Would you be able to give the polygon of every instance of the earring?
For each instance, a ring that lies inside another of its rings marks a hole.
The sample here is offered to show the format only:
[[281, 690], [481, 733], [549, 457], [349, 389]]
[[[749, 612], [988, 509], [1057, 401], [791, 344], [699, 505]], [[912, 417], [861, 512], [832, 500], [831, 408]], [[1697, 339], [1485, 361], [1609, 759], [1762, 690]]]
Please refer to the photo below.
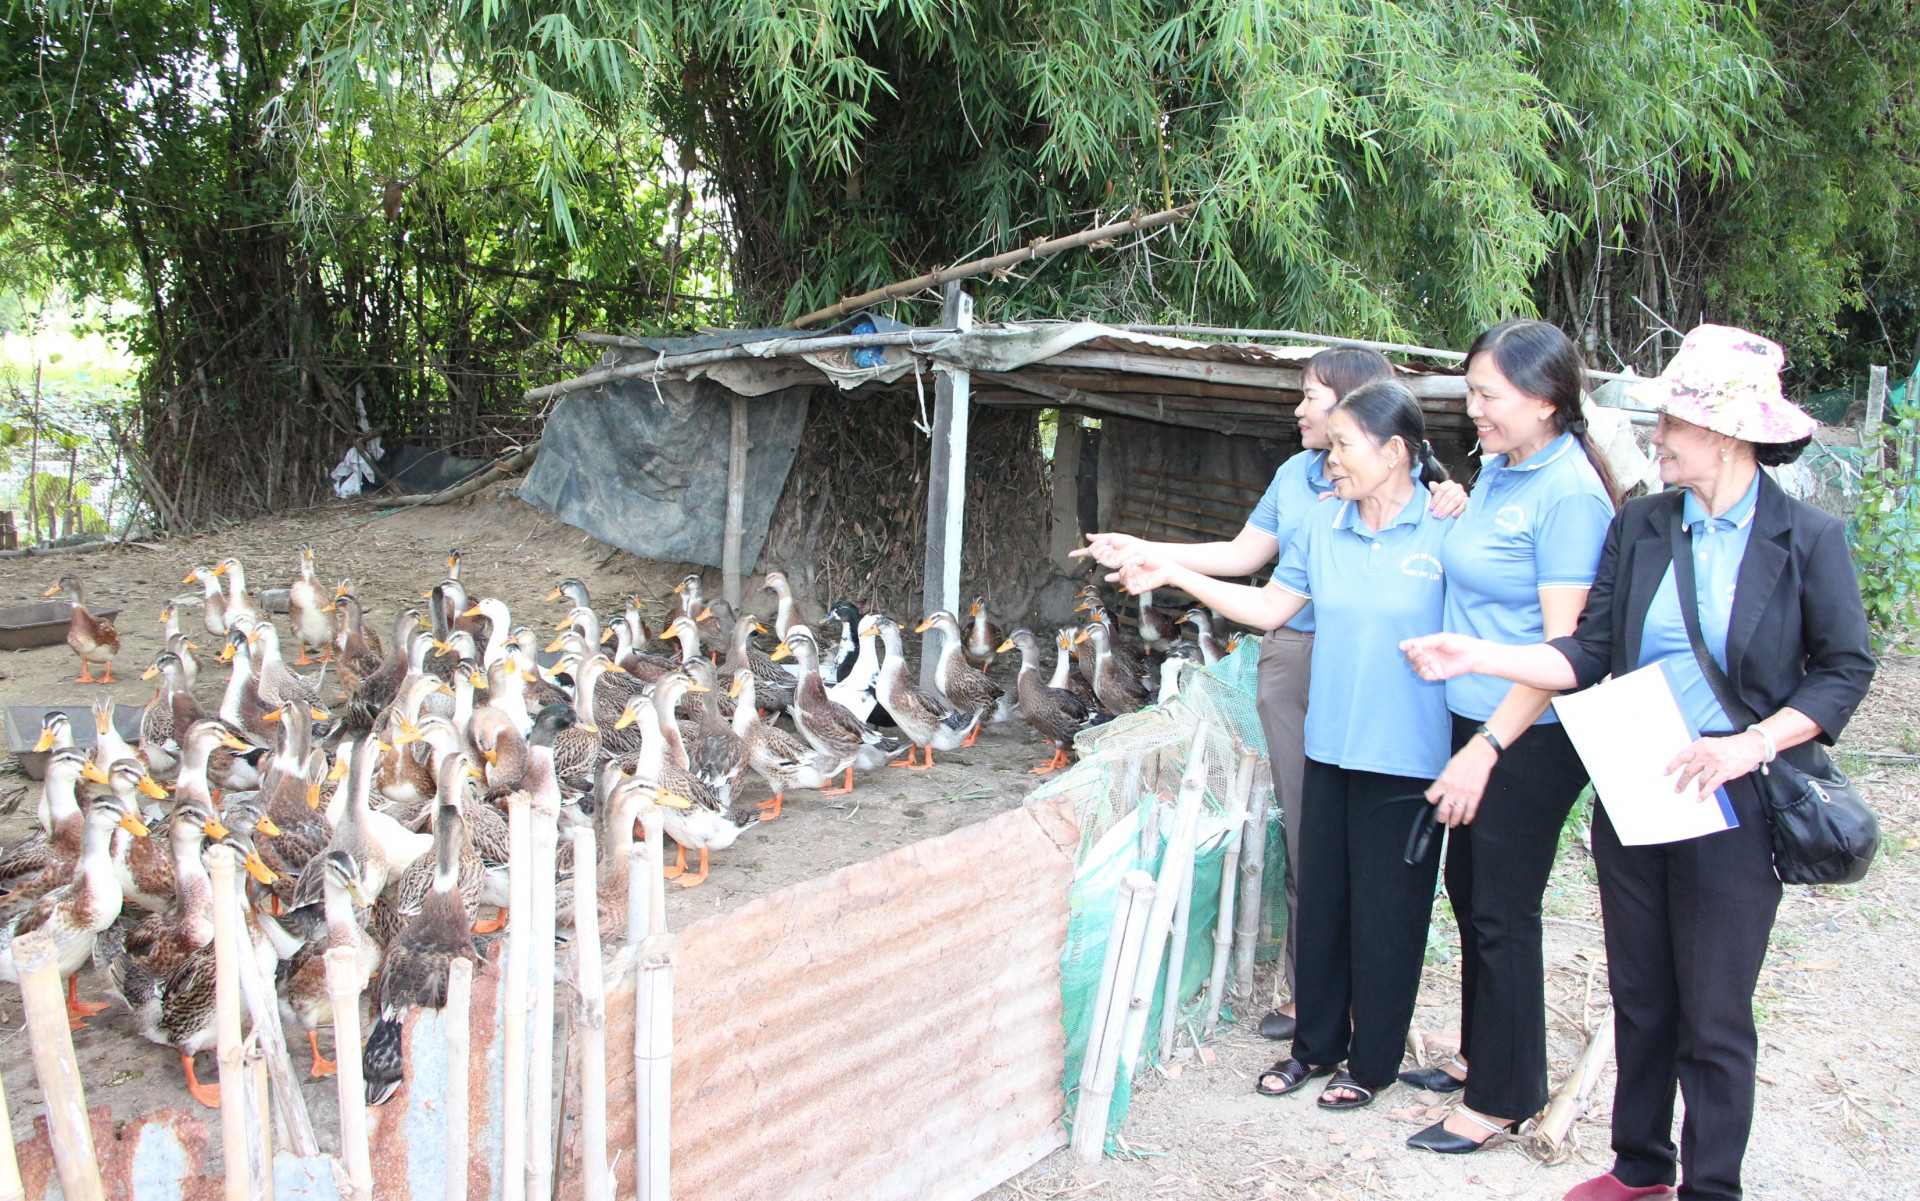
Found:
[[1726, 448], [1723, 448], [1720, 453], [1720, 459], [1724, 462], [1730, 461], [1730, 450]]

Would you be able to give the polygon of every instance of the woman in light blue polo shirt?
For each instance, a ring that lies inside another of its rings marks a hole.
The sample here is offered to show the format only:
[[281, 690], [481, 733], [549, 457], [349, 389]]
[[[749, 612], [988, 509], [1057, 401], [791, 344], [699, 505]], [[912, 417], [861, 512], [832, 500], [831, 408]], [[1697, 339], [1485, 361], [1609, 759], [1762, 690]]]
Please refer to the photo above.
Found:
[[[1438, 819], [1453, 828], [1447, 849], [1446, 883], [1461, 937], [1461, 1054], [1445, 1067], [1420, 1067], [1400, 1075], [1403, 1082], [1443, 1094], [1465, 1089], [1464, 1103], [1445, 1119], [1409, 1138], [1410, 1147], [1462, 1155], [1543, 1108], [1548, 1099], [1541, 905], [1565, 820], [1588, 775], [1550, 708], [1552, 694], [1479, 674], [1446, 681], [1453, 756], [1428, 792]], [[1466, 366], [1467, 404], [1486, 462], [1446, 543], [1446, 630], [1507, 645], [1527, 645], [1572, 633], [1586, 602], [1618, 499], [1604, 459], [1587, 439], [1581, 404], [1586, 375], [1580, 352], [1556, 326], [1538, 320], [1512, 320], [1488, 329], [1470, 347]]]
[[[1087, 547], [1072, 553], [1118, 570], [1150, 551], [1184, 567], [1214, 577], [1252, 576], [1286, 548], [1306, 514], [1335, 491], [1326, 474], [1328, 416], [1341, 398], [1368, 382], [1394, 379], [1395, 367], [1379, 352], [1355, 345], [1341, 345], [1316, 353], [1303, 368], [1302, 399], [1295, 412], [1301, 450], [1279, 466], [1265, 492], [1235, 540], [1193, 544], [1150, 542], [1122, 533], [1089, 533]], [[1289, 864], [1298, 863], [1302, 783], [1305, 763], [1304, 732], [1315, 624], [1312, 604], [1262, 637], [1258, 669], [1257, 710], [1267, 743], [1270, 770]], [[1291, 868], [1283, 876], [1288, 910], [1282, 968], [1290, 998], [1296, 989], [1297, 880]], [[1443, 479], [1431, 485], [1430, 511], [1439, 516], [1453, 516], [1463, 510], [1467, 496], [1459, 484]], [[1295, 1023], [1293, 1000], [1261, 1018], [1260, 1034], [1276, 1041], [1293, 1038]]]
[[1324, 468], [1338, 499], [1309, 508], [1266, 588], [1227, 584], [1200, 574], [1148, 548], [1112, 577], [1135, 593], [1162, 586], [1179, 587], [1231, 619], [1262, 630], [1279, 628], [1313, 602], [1316, 626], [1305, 726], [1305, 770], [1298, 858], [1297, 1022], [1292, 1055], [1262, 1074], [1256, 1089], [1271, 1096], [1290, 1092], [1346, 1063], [1319, 1098], [1325, 1109], [1356, 1109], [1393, 1081], [1402, 1057], [1424, 955], [1438, 851], [1431, 845], [1407, 863], [1409, 833], [1425, 804], [1424, 793], [1450, 754], [1445, 690], [1421, 681], [1396, 648], [1405, 632], [1438, 629], [1444, 610], [1444, 544], [1452, 521], [1431, 515], [1420, 485], [1447, 478], [1426, 440], [1420, 405], [1402, 384], [1381, 380], [1355, 389], [1334, 406], [1326, 425], [1330, 447]]

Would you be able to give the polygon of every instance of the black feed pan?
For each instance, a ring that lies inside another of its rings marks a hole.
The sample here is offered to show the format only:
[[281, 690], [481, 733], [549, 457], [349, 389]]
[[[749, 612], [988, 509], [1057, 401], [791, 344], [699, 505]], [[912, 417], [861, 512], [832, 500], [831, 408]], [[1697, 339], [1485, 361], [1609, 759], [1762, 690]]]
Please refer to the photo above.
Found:
[[[95, 724], [91, 706], [85, 703], [54, 706], [7, 706], [4, 711], [4, 733], [7, 747], [31, 779], [42, 780], [49, 752], [35, 752], [31, 749], [38, 741], [44, 716], [55, 708], [64, 711], [69, 718], [75, 746], [89, 749], [95, 744]], [[136, 705], [116, 704], [114, 710], [114, 725], [121, 737], [130, 744], [137, 744], [144, 708]]]
[[[71, 604], [64, 600], [51, 600], [31, 604], [0, 609], [0, 650], [16, 650], [64, 644], [71, 617]], [[95, 617], [111, 619], [121, 611], [115, 607], [90, 610]]]

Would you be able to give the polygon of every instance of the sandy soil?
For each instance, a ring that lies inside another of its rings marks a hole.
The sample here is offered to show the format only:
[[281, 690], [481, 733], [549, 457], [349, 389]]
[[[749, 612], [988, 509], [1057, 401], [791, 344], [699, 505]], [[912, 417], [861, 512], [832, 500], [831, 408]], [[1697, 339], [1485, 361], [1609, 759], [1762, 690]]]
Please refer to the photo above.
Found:
[[[244, 562], [253, 592], [287, 585], [303, 545], [311, 545], [323, 580], [348, 578], [384, 639], [400, 606], [419, 606], [421, 595], [442, 577], [449, 547], [462, 552], [462, 578], [475, 596], [497, 596], [508, 604], [517, 622], [552, 624], [565, 611], [543, 599], [560, 579], [574, 575], [586, 582], [599, 608], [611, 611], [626, 592], [638, 592], [662, 612], [688, 566], [641, 561], [598, 542], [517, 499], [495, 497], [376, 519], [380, 509], [365, 503], [336, 505], [144, 549], [0, 560], [0, 606], [35, 601], [64, 572], [79, 575], [94, 607], [119, 606], [123, 648], [109, 690], [122, 703], [145, 704], [154, 691], [138, 677], [161, 647], [159, 610], [167, 597], [193, 595], [181, 608], [182, 628], [199, 629], [198, 586], [180, 583], [191, 569], [233, 554]], [[975, 747], [942, 754], [930, 773], [892, 769], [859, 777], [850, 797], [790, 792], [782, 819], [749, 830], [735, 847], [714, 857], [709, 882], [693, 890], [669, 887], [669, 920], [674, 927], [1020, 804], [1039, 779], [1023, 771], [1046, 758], [1029, 728], [1018, 722], [987, 728]], [[198, 1109], [186, 1093], [177, 1053], [141, 1040], [124, 1010], [116, 1006], [74, 1037], [90, 1105], [111, 1104], [117, 1119], [170, 1106]], [[78, 661], [63, 645], [0, 655], [0, 704], [88, 703], [99, 688], [75, 683]], [[14, 993], [0, 994], [0, 1064], [16, 1136], [26, 1138], [41, 1108]], [[331, 1080], [308, 1083], [306, 1092], [324, 1148], [336, 1137]], [[33, 783], [22, 804], [0, 819], [0, 846], [28, 833], [39, 786]], [[227, 674], [216, 665], [202, 674], [196, 693], [209, 710], [216, 705]], [[0, 795], [29, 786], [10, 756], [0, 759]], [[79, 975], [82, 999], [105, 1000], [104, 983], [87, 967]], [[771, 616], [773, 595], [749, 590], [745, 607]], [[766, 798], [765, 784], [749, 774], [745, 800]], [[197, 1062], [203, 1080], [215, 1079], [214, 1057], [204, 1053]], [[304, 1038], [290, 1026], [297, 1065], [305, 1062]], [[719, 593], [719, 572], [707, 570], [707, 591]]]
[[[1748, 1196], [1759, 1200], [1920, 1198], [1920, 922], [1920, 745], [1920, 661], [1889, 660], [1842, 743], [1843, 763], [1861, 784], [1884, 825], [1884, 856], [1859, 886], [1787, 889], [1756, 1000], [1762, 1040], [1757, 1116], [1744, 1170]], [[1278, 1100], [1255, 1095], [1253, 1080], [1284, 1048], [1256, 1035], [1257, 1011], [1222, 1029], [1198, 1056], [1184, 1044], [1174, 1064], [1146, 1074], [1125, 1124], [1125, 1152], [1085, 1167], [1062, 1150], [990, 1195], [993, 1201], [1081, 1198], [1478, 1198], [1558, 1199], [1570, 1186], [1610, 1168], [1608, 1123], [1613, 1076], [1608, 1070], [1567, 1148], [1549, 1161], [1523, 1139], [1464, 1157], [1443, 1157], [1406, 1148], [1405, 1137], [1444, 1115], [1450, 1102], [1397, 1085], [1359, 1113], [1329, 1114], [1315, 1108], [1312, 1089]], [[1548, 1026], [1555, 1083], [1565, 1076], [1608, 1003], [1591, 857], [1575, 844], [1561, 858], [1547, 896]], [[1433, 1062], [1443, 1061], [1458, 1034], [1458, 965], [1434, 964], [1425, 973], [1416, 1020]], [[1435, 912], [1442, 946], [1452, 931], [1445, 904]], [[1271, 977], [1263, 974], [1261, 998], [1270, 1000]]]

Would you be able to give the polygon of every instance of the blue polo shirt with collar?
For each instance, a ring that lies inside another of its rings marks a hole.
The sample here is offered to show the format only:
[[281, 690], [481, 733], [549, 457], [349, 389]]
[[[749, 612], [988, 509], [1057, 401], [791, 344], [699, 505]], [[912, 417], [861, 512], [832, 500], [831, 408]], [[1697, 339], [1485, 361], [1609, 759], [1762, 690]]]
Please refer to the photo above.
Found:
[[[1540, 591], [1551, 587], [1591, 587], [1614, 510], [1604, 485], [1573, 433], [1563, 433], [1519, 465], [1509, 466], [1505, 455], [1493, 456], [1480, 471], [1467, 506], [1449, 534], [1443, 556], [1447, 576], [1446, 630], [1512, 646], [1544, 641]], [[1449, 711], [1471, 720], [1484, 721], [1492, 715], [1513, 685], [1496, 677], [1470, 674], [1446, 682]], [[1558, 721], [1551, 707], [1535, 724]]]
[[[1684, 496], [1682, 521], [1691, 536], [1699, 623], [1709, 652], [1723, 672], [1727, 670], [1726, 639], [1736, 595], [1738, 575], [1750, 537], [1759, 488], [1759, 472], [1741, 500], [1720, 517], [1711, 517], [1689, 489]], [[1674, 572], [1670, 565], [1649, 607], [1644, 623], [1638, 663], [1643, 667], [1664, 659], [1682, 711], [1699, 734], [1733, 731], [1733, 723], [1720, 704], [1697, 661], [1684, 625]]]
[[[1327, 454], [1326, 450], [1303, 450], [1285, 461], [1277, 470], [1268, 488], [1247, 520], [1246, 525], [1275, 536], [1282, 554], [1292, 540], [1303, 518], [1334, 489], [1324, 472]], [[1309, 603], [1284, 628], [1307, 633], [1315, 632], [1314, 606]]]
[[1346, 769], [1430, 780], [1443, 768], [1450, 754], [1450, 725], [1443, 684], [1421, 680], [1399, 649], [1400, 641], [1441, 629], [1445, 592], [1442, 551], [1453, 520], [1433, 517], [1424, 489], [1417, 489], [1402, 510], [1378, 533], [1360, 521], [1358, 503], [1338, 500], [1315, 504], [1301, 521], [1272, 579], [1275, 585], [1316, 602], [1318, 629], [1314, 642], [1304, 747], [1312, 759]]

